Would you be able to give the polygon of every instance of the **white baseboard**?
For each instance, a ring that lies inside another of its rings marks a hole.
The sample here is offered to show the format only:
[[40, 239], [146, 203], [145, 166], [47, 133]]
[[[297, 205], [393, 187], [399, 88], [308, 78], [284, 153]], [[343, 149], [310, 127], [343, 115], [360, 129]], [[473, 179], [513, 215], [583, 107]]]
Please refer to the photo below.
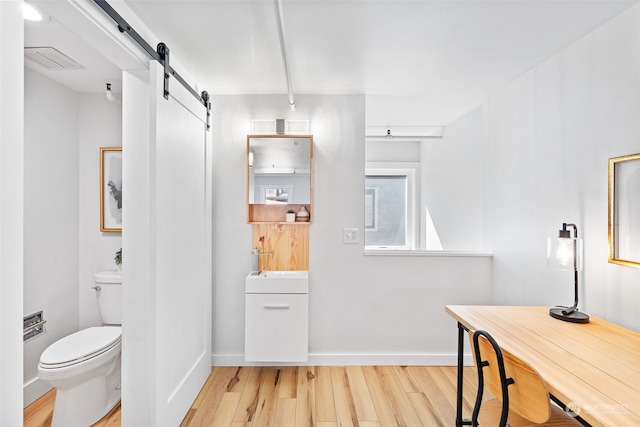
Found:
[[[248, 362], [244, 360], [244, 354], [240, 353], [237, 354], [212, 354], [211, 359], [212, 366], [336, 366], [359, 365], [366, 366], [375, 365], [380, 366], [385, 365], [408, 366], [457, 366], [457, 354], [316, 354], [310, 353], [307, 362]], [[473, 361], [471, 354], [464, 354], [464, 366], [473, 366]]]
[[53, 388], [41, 380], [37, 376], [23, 385], [23, 391], [24, 407], [28, 406], [47, 392]]

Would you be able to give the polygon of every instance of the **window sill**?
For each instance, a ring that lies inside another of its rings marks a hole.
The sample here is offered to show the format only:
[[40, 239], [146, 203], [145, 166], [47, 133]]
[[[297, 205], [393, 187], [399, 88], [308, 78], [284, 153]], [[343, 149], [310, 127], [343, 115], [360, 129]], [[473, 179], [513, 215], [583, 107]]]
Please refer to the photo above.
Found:
[[430, 257], [491, 257], [494, 255], [486, 252], [474, 251], [446, 251], [408, 250], [399, 250], [377, 249], [365, 249], [365, 255], [370, 256], [407, 256]]

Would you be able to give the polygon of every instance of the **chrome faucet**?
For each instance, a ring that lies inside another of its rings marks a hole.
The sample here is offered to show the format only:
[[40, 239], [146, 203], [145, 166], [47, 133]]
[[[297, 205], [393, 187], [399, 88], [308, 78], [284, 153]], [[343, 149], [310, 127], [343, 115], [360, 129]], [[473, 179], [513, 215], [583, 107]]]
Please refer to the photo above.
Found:
[[273, 255], [273, 253], [271, 252], [261, 251], [257, 249], [259, 248], [255, 248], [251, 250], [252, 256], [252, 270], [250, 271], [259, 271], [259, 256], [264, 255]]

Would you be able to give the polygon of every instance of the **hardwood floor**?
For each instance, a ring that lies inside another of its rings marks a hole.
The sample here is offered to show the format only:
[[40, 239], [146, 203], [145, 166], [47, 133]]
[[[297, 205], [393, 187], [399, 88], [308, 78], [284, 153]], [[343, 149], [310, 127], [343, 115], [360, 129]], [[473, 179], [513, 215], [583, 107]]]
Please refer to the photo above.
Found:
[[[399, 426], [412, 427], [423, 426], [427, 427], [450, 426], [455, 423], [456, 367], [378, 366], [303, 366], [299, 367], [213, 367], [209, 378], [182, 422], [180, 427], [213, 426], [236, 427], [262, 427], [271, 426], [294, 427], [375, 427]], [[50, 427], [55, 395], [53, 391], [24, 409], [24, 427]], [[474, 367], [465, 368], [464, 404], [466, 416], [470, 413], [475, 398], [476, 378]], [[121, 426], [119, 405], [93, 427]]]
[[[24, 409], [23, 416], [23, 427], [48, 427], [51, 425], [55, 396], [55, 389], [53, 389]], [[92, 426], [94, 427], [119, 427], [121, 424], [121, 416], [120, 403], [118, 403], [109, 413], [99, 421]]]

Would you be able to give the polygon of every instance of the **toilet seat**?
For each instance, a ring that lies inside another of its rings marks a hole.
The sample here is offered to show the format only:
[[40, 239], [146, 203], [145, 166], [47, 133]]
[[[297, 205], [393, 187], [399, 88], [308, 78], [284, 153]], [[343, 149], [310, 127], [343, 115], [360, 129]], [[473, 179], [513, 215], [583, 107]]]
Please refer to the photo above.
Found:
[[61, 339], [49, 346], [42, 354], [40, 360], [40, 367], [47, 369], [52, 369], [61, 368], [77, 364], [98, 356], [120, 344], [121, 340], [121, 326], [104, 326], [102, 327], [92, 327], [76, 332]]

